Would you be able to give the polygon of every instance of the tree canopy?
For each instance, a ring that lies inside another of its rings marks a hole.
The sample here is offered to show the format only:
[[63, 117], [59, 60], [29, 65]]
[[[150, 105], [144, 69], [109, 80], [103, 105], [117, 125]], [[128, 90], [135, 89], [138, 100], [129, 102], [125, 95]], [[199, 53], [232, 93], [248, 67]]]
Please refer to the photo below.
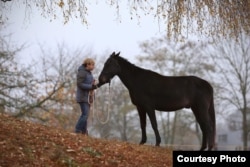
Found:
[[[193, 33], [217, 38], [226, 36], [235, 37], [237, 38], [240, 33], [244, 30], [248, 35], [250, 32], [250, 0], [170, 0], [159, 0], [155, 1], [151, 0], [127, 0], [128, 11], [131, 15], [132, 20], [134, 16], [139, 18], [143, 16], [153, 15], [157, 19], [166, 23], [166, 33], [169, 38], [173, 37], [176, 38], [186, 38], [189, 34]], [[1, 0], [0, 5], [0, 20], [2, 23], [4, 19], [8, 18], [8, 12], [11, 11], [13, 4], [24, 5], [27, 14], [37, 11], [41, 12], [41, 15], [52, 20], [57, 19], [62, 17], [66, 24], [70, 19], [77, 18], [81, 19], [83, 25], [88, 25], [88, 10], [89, 6], [101, 1], [89, 2], [86, 0], [81, 0], [77, 1], [73, 0], [59, 0], [55, 1], [51, 0], [35, 0], [31, 1], [23, 0], [18, 1], [8, 0]], [[118, 15], [122, 14], [119, 11], [123, 2], [118, 0], [106, 0], [106, 4], [115, 9]]]

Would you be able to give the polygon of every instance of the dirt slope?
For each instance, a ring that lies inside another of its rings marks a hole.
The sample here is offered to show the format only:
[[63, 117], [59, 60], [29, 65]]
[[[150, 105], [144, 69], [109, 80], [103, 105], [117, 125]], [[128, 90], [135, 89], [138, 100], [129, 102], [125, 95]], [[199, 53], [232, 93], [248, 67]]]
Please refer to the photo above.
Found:
[[66, 166], [77, 167], [75, 166], [87, 167], [94, 166], [92, 167], [109, 166], [107, 167], [117, 166], [121, 167], [125, 166], [134, 167], [132, 166], [153, 167], [172, 166], [172, 151], [166, 148], [147, 146], [141, 146], [134, 144], [119, 141], [98, 139], [81, 135], [77, 135], [66, 131], [21, 120], [15, 119], [9, 116], [0, 113], [0, 167], [37, 166], [37, 167], [44, 166], [50, 166], [57, 167]]

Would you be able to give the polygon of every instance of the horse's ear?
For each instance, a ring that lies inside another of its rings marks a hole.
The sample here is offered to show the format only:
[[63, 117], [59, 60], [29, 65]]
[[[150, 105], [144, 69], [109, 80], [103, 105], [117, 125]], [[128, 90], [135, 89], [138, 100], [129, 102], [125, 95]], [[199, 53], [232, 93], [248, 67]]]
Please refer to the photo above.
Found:
[[110, 57], [112, 57], [116, 55], [115, 52], [113, 52]]
[[120, 54], [120, 52], [119, 52], [116, 54], [117, 58]]

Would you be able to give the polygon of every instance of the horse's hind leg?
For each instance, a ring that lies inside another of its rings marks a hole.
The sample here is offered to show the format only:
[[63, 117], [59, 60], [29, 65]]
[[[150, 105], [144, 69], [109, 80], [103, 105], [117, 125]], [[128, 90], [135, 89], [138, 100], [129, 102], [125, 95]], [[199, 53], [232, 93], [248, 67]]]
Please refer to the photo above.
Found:
[[212, 134], [209, 138], [208, 149], [208, 151], [211, 151], [214, 147], [214, 140], [213, 142], [214, 138], [213, 139]]
[[210, 137], [209, 136], [208, 150], [212, 150], [214, 148], [215, 144], [215, 140], [216, 126], [216, 122], [215, 113], [214, 106], [213, 97], [210, 102], [209, 111], [208, 109], [209, 116], [210, 126], [212, 130], [212, 133]]
[[[200, 150], [200, 151], [204, 151], [207, 147], [207, 140], [206, 127], [205, 123], [199, 123], [202, 133], [202, 144]], [[197, 121], [199, 122], [198, 119]]]
[[208, 138], [208, 151], [211, 151], [214, 147], [214, 130], [211, 124], [208, 128], [208, 135], [209, 133]]
[[205, 150], [207, 147], [208, 141], [209, 141], [211, 137], [210, 137], [212, 134], [212, 130], [209, 124], [209, 119], [207, 109], [192, 108], [194, 114], [198, 123], [199, 123], [202, 133], [202, 144], [200, 150], [201, 151]]

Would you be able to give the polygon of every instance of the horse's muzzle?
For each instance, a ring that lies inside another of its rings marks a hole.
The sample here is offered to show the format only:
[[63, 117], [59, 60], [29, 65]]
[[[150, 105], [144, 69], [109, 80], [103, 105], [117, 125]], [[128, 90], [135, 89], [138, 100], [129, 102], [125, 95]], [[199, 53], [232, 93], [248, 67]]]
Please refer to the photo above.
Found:
[[100, 78], [98, 79], [100, 84], [104, 84], [110, 82], [110, 81], [106, 76], [102, 75], [98, 77]]

